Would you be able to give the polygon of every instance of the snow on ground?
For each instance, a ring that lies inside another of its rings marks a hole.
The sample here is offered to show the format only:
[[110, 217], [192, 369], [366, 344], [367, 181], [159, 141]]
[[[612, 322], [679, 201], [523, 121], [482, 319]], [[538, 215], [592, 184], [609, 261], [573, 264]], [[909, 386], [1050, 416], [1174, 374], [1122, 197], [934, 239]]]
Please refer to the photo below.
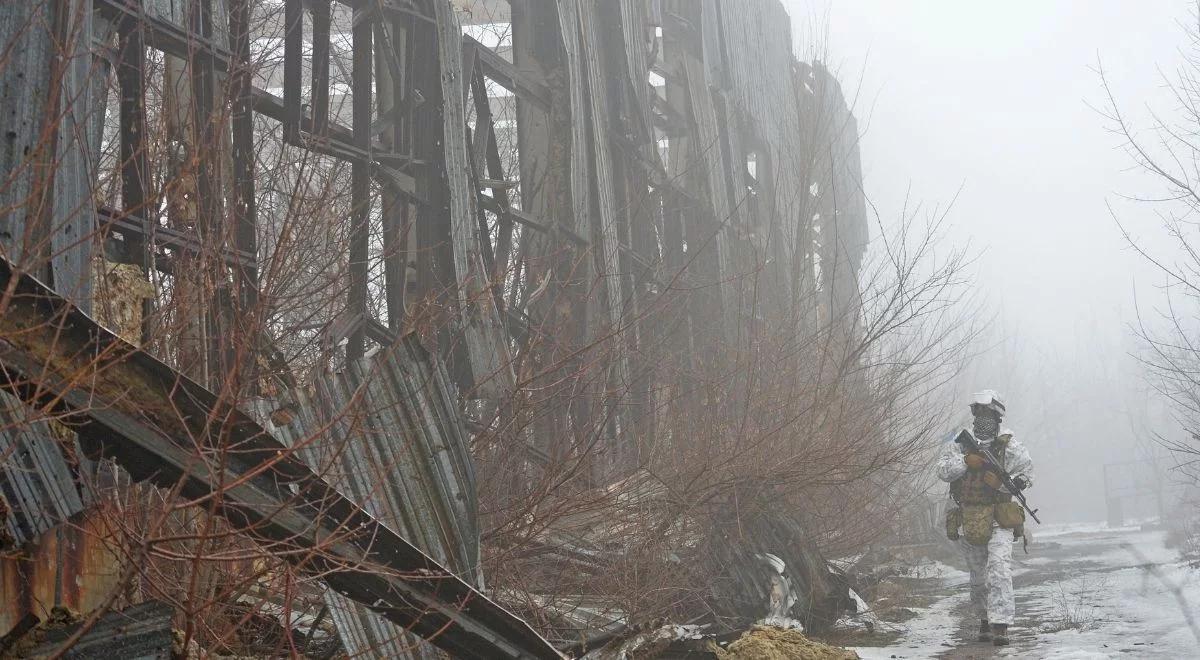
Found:
[[944, 599], [923, 611], [921, 615], [905, 624], [906, 634], [896, 645], [881, 648], [865, 647], [852, 648], [864, 660], [900, 658], [923, 658], [932, 657], [939, 651], [954, 645], [953, 635], [958, 626], [957, 611], [966, 605], [968, 597], [965, 592]]
[[[1000, 649], [972, 641], [977, 623], [968, 610], [966, 574], [947, 566], [930, 571], [941, 580], [943, 596], [903, 625], [905, 632], [899, 640], [886, 648], [854, 648], [864, 659], [967, 658], [1051, 658], [1055, 660], [1094, 660], [1102, 658], [1200, 658], [1200, 641], [1187, 620], [1200, 621], [1200, 573], [1179, 560], [1177, 553], [1164, 545], [1165, 533], [1137, 528], [1110, 529], [1098, 524], [1054, 531], [1053, 542], [1031, 546], [1028, 556], [1017, 550], [1014, 568], [1019, 618], [1012, 631], [1013, 646]], [[1045, 532], [1036, 539], [1046, 540]]]
[[[1038, 634], [1034, 648], [1048, 653], [1060, 649], [1077, 649], [1094, 653], [1134, 653], [1141, 657], [1200, 657], [1200, 641], [1187, 623], [1187, 618], [1195, 618], [1200, 601], [1200, 574], [1179, 560], [1174, 552], [1163, 545], [1164, 532], [1139, 532], [1118, 532], [1119, 545], [1086, 557], [1087, 561], [1099, 563], [1102, 568], [1084, 571], [1060, 581], [1033, 585], [1028, 588], [1031, 613], [1041, 614], [1043, 631]], [[1087, 542], [1079, 542], [1079, 548], [1087, 550]]]
[[969, 581], [969, 573], [939, 561], [934, 560], [923, 565], [919, 570], [926, 575], [939, 578], [948, 586], [961, 583], [964, 584]]
[[1130, 521], [1128, 525], [1117, 527], [1109, 527], [1107, 523], [1102, 521], [1067, 523], [1055, 523], [1043, 525], [1033, 524], [1031, 536], [1037, 540], [1075, 534], [1085, 534], [1083, 535], [1140, 531], [1143, 527], [1158, 523], [1157, 517]]

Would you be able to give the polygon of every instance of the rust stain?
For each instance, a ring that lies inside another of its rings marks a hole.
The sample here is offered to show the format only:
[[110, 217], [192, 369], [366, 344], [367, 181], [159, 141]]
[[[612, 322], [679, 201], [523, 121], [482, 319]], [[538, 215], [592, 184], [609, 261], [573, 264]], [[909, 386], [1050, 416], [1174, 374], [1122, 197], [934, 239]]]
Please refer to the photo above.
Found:
[[44, 620], [54, 606], [62, 606], [80, 614], [88, 613], [103, 603], [117, 586], [121, 565], [119, 558], [105, 541], [104, 511], [92, 508], [75, 521], [50, 530], [19, 552], [6, 553], [0, 559], [0, 636], [11, 629], [27, 613], [31, 612]]

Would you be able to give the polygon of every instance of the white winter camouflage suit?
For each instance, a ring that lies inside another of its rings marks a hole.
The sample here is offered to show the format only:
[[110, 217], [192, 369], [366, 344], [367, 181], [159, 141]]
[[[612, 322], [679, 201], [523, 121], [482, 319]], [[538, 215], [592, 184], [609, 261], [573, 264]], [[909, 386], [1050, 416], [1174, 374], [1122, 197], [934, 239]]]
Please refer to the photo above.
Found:
[[[971, 603], [979, 618], [988, 620], [992, 624], [1012, 625], [1015, 614], [1011, 564], [1013, 541], [1013, 535], [1006, 530], [995, 529], [987, 546], [974, 546], [961, 537], [958, 542], [963, 552], [970, 571]], [[1020, 441], [1010, 437], [1002, 460], [1003, 466], [1013, 478], [1020, 476], [1029, 487], [1033, 482], [1032, 460], [1028, 450]], [[961, 445], [952, 442], [937, 463], [937, 476], [945, 482], [953, 482], [967, 473]], [[999, 434], [1012, 436], [1012, 432], [1005, 429]]]

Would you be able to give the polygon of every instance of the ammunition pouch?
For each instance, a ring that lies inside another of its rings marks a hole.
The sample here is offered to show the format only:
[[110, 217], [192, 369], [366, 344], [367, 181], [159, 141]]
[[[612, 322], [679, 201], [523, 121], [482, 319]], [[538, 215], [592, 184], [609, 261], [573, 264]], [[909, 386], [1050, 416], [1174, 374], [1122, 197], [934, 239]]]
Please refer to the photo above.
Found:
[[963, 535], [968, 543], [979, 546], [987, 545], [993, 533], [994, 511], [994, 505], [989, 504], [985, 505], [962, 505]]
[[948, 540], [957, 541], [960, 537], [960, 529], [963, 523], [963, 516], [961, 508], [955, 506], [947, 509], [945, 515], [945, 529]]
[[1018, 503], [1011, 501], [998, 502], [994, 506], [994, 514], [997, 524], [1002, 528], [1016, 531], [1022, 528], [1025, 521], [1025, 511]]

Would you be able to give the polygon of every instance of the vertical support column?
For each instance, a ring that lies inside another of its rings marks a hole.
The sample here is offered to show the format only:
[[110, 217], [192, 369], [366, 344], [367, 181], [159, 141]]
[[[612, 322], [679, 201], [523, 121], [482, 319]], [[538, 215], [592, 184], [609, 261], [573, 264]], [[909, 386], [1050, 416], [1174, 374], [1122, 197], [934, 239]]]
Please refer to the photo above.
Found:
[[249, 58], [249, 0], [230, 0], [230, 34], [233, 56], [230, 86], [232, 101], [232, 158], [234, 171], [233, 206], [233, 217], [235, 224], [235, 242], [237, 250], [253, 261], [250, 265], [243, 267], [235, 286], [243, 313], [254, 313], [258, 298], [257, 243], [257, 209], [255, 197], [254, 170], [255, 155], [253, 149], [252, 81]]
[[626, 74], [611, 81], [611, 99], [621, 102], [612, 111], [624, 121], [619, 133], [633, 140], [614, 154], [614, 177], [621, 211], [619, 241], [629, 249], [622, 252], [621, 265], [629, 326], [625, 339], [627, 354], [644, 358], [629, 362], [630, 390], [627, 395], [631, 427], [622, 447], [623, 470], [632, 470], [644, 463], [655, 441], [652, 392], [659, 332], [653, 320], [647, 316], [651, 301], [648, 294], [660, 268], [659, 240], [655, 220], [661, 204], [658, 191], [651, 190], [650, 181], [661, 181], [662, 166], [651, 116], [648, 37], [650, 26], [646, 3], [635, 0], [621, 0], [618, 16], [610, 16], [611, 31], [620, 32], [624, 48], [618, 51], [609, 47], [610, 66], [617, 71], [622, 65]]
[[[311, 91], [313, 124], [312, 131], [317, 136], [327, 135], [329, 119], [329, 87], [331, 8], [328, 0], [320, 0], [312, 5], [312, 32], [313, 36], [311, 70]], [[285, 75], [289, 64], [296, 65], [290, 62], [285, 62]], [[293, 34], [289, 30], [288, 37]], [[296, 72], [292, 74], [298, 76]]]
[[[687, 96], [695, 133], [689, 137], [688, 162], [679, 166], [700, 172], [702, 180], [698, 181], [697, 196], [707, 202], [709, 213], [695, 214], [687, 232], [687, 244], [711, 250], [715, 257], [711, 272], [717, 287], [718, 330], [714, 339], [723, 339], [726, 343], [736, 341], [737, 328], [731, 308], [736, 297], [732, 279], [734, 269], [728, 244], [727, 226], [734, 213], [728, 192], [718, 118], [708, 80], [709, 59], [719, 59], [719, 53], [710, 53], [705, 47], [704, 35], [713, 19], [701, 7], [700, 3], [682, 2], [678, 7], [691, 29], [687, 36], [690, 45], [682, 51], [682, 74], [687, 86]], [[706, 216], [712, 219], [711, 224], [699, 221]]]
[[[594, 178], [598, 215], [593, 231], [597, 248], [598, 266], [603, 283], [609, 333], [619, 333], [625, 330], [627, 314], [620, 262], [618, 215], [613, 179], [613, 166], [610, 145], [610, 115], [608, 105], [607, 77], [602, 55], [605, 51], [600, 38], [597, 9], [592, 0], [574, 3], [577, 8], [588, 103], [574, 118], [579, 122], [590, 116], [591, 142], [594, 164]], [[610, 467], [619, 454], [619, 441], [629, 430], [626, 411], [620, 403], [630, 389], [628, 358], [623, 342], [618, 338], [614, 341], [607, 382], [607, 413], [612, 438], [609, 445]]]
[[[365, 354], [364, 322], [368, 318], [367, 299], [368, 247], [371, 204], [370, 193], [370, 163], [357, 158], [352, 165], [352, 204], [349, 255], [349, 289], [347, 314], [358, 321], [348, 339], [346, 355], [348, 361], [356, 361]], [[371, 140], [373, 29], [371, 18], [372, 10], [360, 6], [354, 8], [352, 38], [353, 57], [352, 68], [352, 93], [353, 97], [352, 120], [353, 135], [356, 146], [369, 153]]]
[[50, 219], [51, 240], [50, 244], [51, 266], [54, 287], [59, 294], [70, 299], [87, 313], [92, 309], [92, 257], [95, 226], [93, 188], [97, 152], [92, 152], [90, 135], [93, 125], [92, 112], [103, 112], [103, 108], [96, 106], [91, 83], [93, 73], [91, 51], [93, 13], [90, 0], [68, 0], [59, 3], [61, 29], [59, 42], [63, 60], [61, 90], [59, 97], [57, 146], [55, 160], [53, 209]]
[[[377, 110], [381, 123], [391, 123], [390, 127], [381, 133], [381, 142], [391, 152], [398, 155], [406, 138], [405, 129], [410, 119], [409, 109], [404, 104], [409, 95], [411, 81], [408, 74], [411, 64], [407, 55], [408, 33], [400, 20], [383, 16], [377, 26], [376, 45], [375, 51]], [[407, 257], [406, 242], [408, 201], [405, 195], [392, 187], [385, 179], [381, 190], [381, 201], [385, 307], [389, 329], [399, 332], [403, 327], [405, 311]], [[317, 65], [314, 61], [314, 80]], [[314, 25], [321, 21], [315, 18]], [[328, 37], [326, 25], [326, 42]]]
[[0, 112], [4, 118], [3, 147], [0, 151], [0, 227], [0, 251], [17, 266], [27, 269], [34, 265], [44, 278], [44, 253], [47, 248], [38, 213], [29, 213], [41, 204], [34, 204], [39, 175], [38, 158], [43, 152], [46, 132], [43, 128], [49, 88], [52, 35], [47, 26], [51, 24], [51, 3], [21, 2], [4, 5], [0, 29], [0, 52], [5, 56], [0, 73]]
[[[450, 204], [449, 179], [445, 164], [443, 136], [447, 126], [440, 67], [420, 66], [412, 68], [412, 87], [422, 94], [425, 101], [412, 107], [413, 117], [411, 143], [413, 159], [425, 163], [425, 176], [418, 180], [425, 185], [417, 190], [424, 203], [417, 205], [413, 249], [416, 265], [416, 285], [410, 299], [415, 303], [417, 313], [439, 322], [436, 339], [456, 384], [464, 391], [473, 390], [474, 382], [466, 348], [454, 325], [447, 317], [455, 311], [454, 291], [455, 277], [450, 231]], [[408, 54], [412, 61], [439, 61], [439, 35], [422, 20], [420, 25], [409, 32]], [[457, 93], [461, 100], [461, 80]]]
[[120, 146], [122, 202], [124, 214], [140, 219], [142, 232], [126, 239], [124, 255], [118, 255], [121, 261], [142, 266], [143, 273], [148, 273], [149, 263], [144, 237], [148, 236], [152, 208], [148, 203], [148, 189], [150, 185], [150, 170], [145, 147], [146, 122], [145, 115], [144, 46], [140, 31], [134, 22], [123, 20], [119, 27], [119, 54], [116, 68], [120, 94]]
[[449, 193], [450, 228], [459, 317], [473, 381], [478, 396], [498, 403], [511, 396], [515, 382], [505, 330], [489, 289], [493, 286], [482, 260], [482, 242], [491, 239], [479, 233], [473, 206], [476, 202], [475, 192], [471, 190], [462, 77], [461, 31], [448, 3], [441, 0], [434, 0], [443, 109], [443, 146]]
[[[589, 232], [586, 150], [578, 156], [573, 135], [577, 123], [571, 120], [571, 99], [581, 88], [582, 82], [571, 83], [567, 60], [579, 61], [577, 32], [564, 35], [558, 8], [553, 0], [513, 0], [512, 5], [513, 61], [518, 70], [550, 91], [550, 108], [546, 110], [517, 96], [518, 142], [522, 208], [533, 216], [548, 221], [550, 232], [524, 232], [521, 249], [526, 282], [546, 284], [530, 303], [529, 369], [539, 380], [537, 389], [545, 395], [539, 402], [545, 413], [534, 416], [534, 438], [552, 462], [569, 458], [575, 449], [588, 445], [593, 436], [591, 395], [585, 392], [585, 369], [579, 356], [588, 341], [588, 293], [594, 277], [593, 259], [576, 241], [567, 238], [567, 232], [576, 235]], [[585, 125], [577, 127], [586, 134]]]
[[303, 52], [303, 0], [284, 0], [284, 39], [285, 43], [284, 74], [284, 118], [282, 122], [284, 141], [291, 144], [298, 144], [302, 116], [301, 83], [303, 58], [296, 55]]

